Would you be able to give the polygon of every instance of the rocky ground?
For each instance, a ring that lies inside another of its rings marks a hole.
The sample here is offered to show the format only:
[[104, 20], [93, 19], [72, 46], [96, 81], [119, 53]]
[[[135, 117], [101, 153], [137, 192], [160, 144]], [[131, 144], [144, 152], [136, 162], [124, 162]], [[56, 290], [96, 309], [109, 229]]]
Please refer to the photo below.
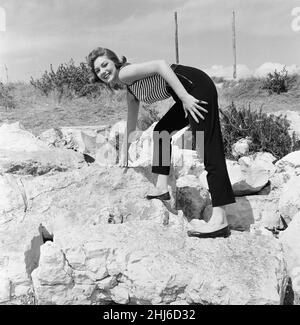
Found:
[[237, 157], [235, 161], [226, 161], [237, 203], [226, 206], [231, 229], [231, 236], [227, 238], [203, 239], [188, 237], [187, 232], [193, 219], [209, 219], [212, 207], [203, 162], [192, 150], [182, 148], [179, 144], [189, 142], [185, 129], [173, 138], [172, 176], [170, 182], [171, 201], [163, 202], [157, 200], [147, 201], [144, 196], [153, 186], [155, 180], [150, 171], [151, 134], [154, 124], [131, 146], [130, 154], [132, 159], [129, 168], [118, 167], [117, 140], [122, 141], [124, 130], [124, 121], [111, 127], [105, 126], [50, 129], [37, 137], [23, 128], [19, 123], [3, 124], [0, 129], [0, 304], [182, 304], [260, 304], [300, 304], [300, 242], [299, 238], [300, 226], [300, 152], [296, 151], [277, 161], [267, 152], [245, 157], [245, 143], [234, 148]]

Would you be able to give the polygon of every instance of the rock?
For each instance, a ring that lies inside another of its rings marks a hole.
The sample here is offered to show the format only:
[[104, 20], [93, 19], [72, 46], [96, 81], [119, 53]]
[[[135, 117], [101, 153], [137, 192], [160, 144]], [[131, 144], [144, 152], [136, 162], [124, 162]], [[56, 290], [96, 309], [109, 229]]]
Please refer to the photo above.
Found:
[[141, 133], [136, 133], [137, 139], [131, 143], [128, 153], [129, 153], [129, 157], [131, 161], [129, 164], [130, 167], [146, 167], [152, 165], [153, 147], [153, 130], [155, 126], [158, 123], [153, 123], [147, 130]]
[[[258, 192], [260, 190], [267, 184], [269, 180], [275, 172], [276, 168], [272, 163], [275, 159], [271, 154], [267, 153], [257, 153], [247, 157], [243, 157], [238, 160], [241, 167], [241, 172], [244, 178], [244, 180], [239, 185], [235, 184], [233, 185], [235, 193], [239, 195], [244, 194], [245, 192], [249, 192], [247, 194]], [[243, 185], [246, 187], [243, 190]]]
[[[55, 243], [47, 242], [41, 246], [41, 254], [39, 262], [39, 267], [32, 272], [32, 276], [34, 283], [38, 281], [43, 283], [43, 285], [50, 286], [69, 284], [73, 281], [72, 276], [72, 270], [59, 247], [56, 246]], [[34, 287], [37, 288], [37, 286]]]
[[205, 169], [203, 159], [202, 161], [201, 157], [195, 150], [181, 149], [174, 145], [172, 148], [172, 157], [171, 161], [174, 171], [174, 177], [179, 178], [186, 175], [193, 175], [198, 177], [203, 173]]
[[281, 195], [279, 199], [279, 212], [288, 224], [292, 220], [293, 216], [300, 210], [300, 175], [298, 176], [294, 176], [286, 183], [282, 189]]
[[242, 156], [246, 155], [249, 151], [249, 146], [251, 143], [252, 142], [249, 137], [247, 137], [242, 139], [241, 139], [234, 144], [232, 146], [232, 155], [236, 158], [240, 158], [238, 157]]
[[24, 188], [20, 180], [12, 175], [8, 174], [0, 175], [0, 198], [1, 196], [0, 205], [0, 225], [4, 225], [12, 220], [18, 218], [22, 218], [28, 206], [28, 202], [26, 196]]
[[[226, 161], [227, 168], [231, 184], [235, 195], [239, 196], [243, 195], [243, 196], [259, 192], [262, 188], [268, 184], [269, 180], [274, 174], [276, 169], [272, 163], [274, 157], [268, 153], [259, 153], [246, 157], [240, 158], [238, 162], [227, 160]], [[200, 180], [203, 185], [208, 188], [207, 180], [206, 179], [207, 173], [205, 170], [200, 176]]]
[[294, 216], [292, 220], [289, 224], [288, 228], [281, 233], [279, 239], [282, 244], [284, 249], [285, 259], [287, 265], [288, 275], [290, 276], [292, 283], [292, 287], [294, 294], [294, 303], [300, 305], [300, 242], [299, 238], [300, 228], [300, 212], [297, 212]]
[[55, 147], [62, 147], [67, 144], [67, 140], [66, 142], [63, 138], [63, 134], [59, 128], [53, 128], [46, 130], [39, 135], [38, 138], [39, 139], [48, 145], [48, 147], [52, 148]]
[[40, 175], [52, 172], [66, 171], [67, 169], [80, 168], [86, 164], [82, 155], [65, 149], [54, 148], [50, 149], [46, 144], [34, 136], [34, 135], [20, 127], [18, 123], [12, 124], [3, 124], [0, 128], [0, 172], [25, 175]]
[[96, 145], [97, 147], [95, 155], [95, 163], [96, 163], [100, 166], [106, 167], [112, 166], [116, 166], [117, 162], [118, 153], [116, 147], [110, 143], [108, 142], [107, 138], [100, 134], [97, 137], [96, 141], [97, 141]]
[[250, 233], [257, 235], [262, 235], [272, 237], [274, 236], [272, 231], [258, 224], [253, 224], [251, 225], [250, 226]]
[[96, 139], [99, 134], [108, 134], [110, 126], [108, 125], [97, 125], [95, 126], [79, 126], [61, 127], [61, 131], [63, 135], [63, 139], [65, 139], [67, 143], [67, 148], [73, 149], [84, 154], [90, 155], [94, 157], [96, 153]]
[[198, 178], [194, 175], [186, 175], [177, 179], [176, 186], [176, 208], [181, 209], [188, 220], [197, 219], [203, 219], [202, 213], [206, 206], [211, 203], [210, 196], [209, 192], [202, 186]]
[[30, 152], [48, 149], [47, 145], [37, 138], [31, 133], [25, 130], [23, 126], [18, 122], [10, 124], [2, 124], [0, 128], [0, 149], [4, 151], [21, 152]]
[[130, 300], [130, 297], [129, 290], [126, 286], [121, 283], [110, 290], [111, 298], [115, 303], [122, 304], [128, 304]]
[[[53, 277], [43, 263], [34, 271], [39, 303], [80, 304], [103, 304], [111, 302], [137, 304], [175, 304], [179, 301], [190, 304], [281, 304], [284, 295], [286, 284], [286, 273], [282, 250], [277, 240], [271, 237], [235, 233], [227, 239], [216, 239], [200, 240], [196, 238], [190, 238], [179, 228], [168, 229], [158, 224], [154, 224], [150, 221], [144, 221], [139, 224], [132, 222], [110, 226], [75, 228], [68, 232], [60, 231], [56, 233], [56, 247], [60, 247], [62, 252], [80, 248], [85, 251], [86, 259], [82, 269], [84, 274], [91, 279], [92, 284], [68, 286], [69, 278], [63, 283], [47, 285]], [[100, 258], [104, 258], [100, 264], [106, 267], [108, 273], [106, 285], [98, 287], [97, 280], [92, 279], [94, 272], [89, 265], [93, 259]], [[49, 260], [51, 254], [56, 260], [57, 250], [53, 249], [46, 253], [43, 248], [41, 255], [45, 252]], [[40, 279], [35, 275], [40, 272], [44, 275]], [[79, 239], [77, 235], [79, 230], [81, 234]]]
[[2, 150], [0, 147], [0, 173], [6, 173], [22, 175], [31, 175], [35, 176], [49, 173], [60, 172], [70, 169], [76, 169], [81, 168], [86, 165], [84, 158], [82, 155], [73, 151], [62, 148], [55, 148], [30, 152], [14, 151]]
[[288, 176], [287, 179], [295, 175], [300, 175], [300, 151], [294, 151], [285, 156], [281, 159], [275, 163], [276, 169], [276, 173], [284, 174]]
[[[225, 206], [225, 209], [230, 227], [235, 230], [242, 231], [249, 231], [251, 226], [253, 224], [272, 229], [274, 227], [280, 227], [280, 216], [278, 212], [278, 198], [260, 195], [252, 195], [250, 196], [236, 197], [236, 203]], [[212, 205], [207, 205], [203, 212], [203, 217], [202, 217], [205, 221], [209, 220], [212, 214]]]
[[120, 148], [122, 144], [124, 139], [123, 138], [126, 131], [127, 126], [127, 122], [123, 120], [118, 122], [113, 125], [112, 126], [109, 131], [109, 136], [108, 140], [110, 143], [114, 143], [117, 141], [118, 141], [118, 145]]
[[[171, 183], [169, 183], [172, 201], [146, 200], [145, 196], [154, 185], [155, 178], [151, 172], [151, 165], [124, 169], [107, 164], [103, 166], [72, 163], [59, 164], [53, 160], [51, 153], [69, 161], [66, 152], [82, 155], [67, 149], [50, 148], [18, 125], [6, 127], [2, 134], [11, 134], [21, 143], [22, 137], [32, 146], [24, 153], [20, 148], [12, 151], [12, 144], [1, 150], [20, 164], [29, 160], [41, 162], [37, 167], [7, 168], [8, 158], [2, 158], [0, 181], [0, 304], [129, 304], [282, 304], [287, 284], [287, 273], [281, 243], [265, 230], [267, 226], [271, 228], [279, 222], [280, 212], [278, 204], [282, 189], [280, 176], [285, 172], [273, 173], [273, 158], [269, 155], [257, 155], [241, 161], [250, 185], [257, 184], [256, 175], [250, 167], [251, 162], [257, 170], [263, 170], [262, 175], [271, 175], [270, 179], [278, 177], [277, 188], [269, 186], [270, 192], [263, 195], [249, 195], [237, 198], [237, 203], [226, 207], [232, 229], [245, 230], [249, 232], [235, 232], [228, 238], [200, 240], [186, 236], [193, 222], [200, 222], [208, 216], [211, 208], [209, 193], [200, 181], [204, 165], [193, 150], [174, 148]], [[117, 128], [110, 134], [97, 133], [96, 146], [102, 143], [116, 146], [116, 138], [122, 137], [122, 129]], [[139, 160], [145, 162], [148, 157], [143, 157], [150, 135], [147, 131], [136, 150]], [[294, 210], [285, 210], [291, 201], [286, 199], [281, 206], [283, 212], [291, 216]], [[180, 156], [187, 159], [181, 167], [174, 164]], [[290, 182], [300, 183], [296, 176], [291, 176]], [[292, 207], [298, 207], [292, 195]], [[240, 164], [232, 162], [238, 168], [241, 175]], [[293, 289], [297, 281], [297, 275], [293, 282]], [[296, 185], [289, 185], [296, 191]], [[52, 163], [54, 167], [47, 169]]]
[[49, 129], [45, 131], [39, 135], [39, 139], [46, 143], [50, 147], [64, 147], [67, 149], [72, 149], [83, 154], [86, 154], [94, 158], [95, 157], [97, 148], [96, 143], [96, 139], [98, 134], [105, 133], [109, 132], [109, 126], [105, 125], [100, 126], [76, 126], [56, 128]]
[[120, 157], [122, 145], [124, 140], [124, 136], [126, 129], [126, 125], [127, 125], [126, 121], [120, 121], [115, 124], [109, 129], [106, 130], [105, 134], [101, 133], [97, 134], [96, 143], [96, 150], [94, 156], [96, 160], [95, 162], [102, 166], [113, 166], [117, 165]]
[[[3, 271], [8, 274], [13, 288], [16, 288], [16, 293], [21, 292], [23, 287], [31, 284], [30, 275], [39, 263], [40, 249], [43, 244], [44, 233], [39, 230], [41, 223], [49, 234], [54, 237], [55, 242], [56, 232], [63, 228], [66, 232], [76, 224], [85, 227], [89, 225], [108, 225], [112, 226], [119, 223], [136, 222], [143, 220], [152, 220], [152, 222], [172, 227], [183, 223], [183, 216], [176, 211], [168, 210], [161, 201], [155, 200], [149, 201], [144, 198], [149, 189], [153, 186], [143, 174], [143, 170], [138, 171], [131, 169], [126, 172], [118, 167], [106, 169], [95, 165], [77, 170], [72, 170], [55, 174], [46, 174], [38, 177], [6, 174], [0, 177], [0, 190], [1, 194], [0, 207], [0, 256], [4, 258]], [[80, 259], [74, 263], [80, 264]], [[86, 285], [85, 281], [79, 285]], [[78, 279], [82, 276], [78, 273]], [[0, 275], [2, 271], [0, 266]]]
[[8, 278], [0, 275], [0, 304], [9, 301], [11, 298], [11, 293], [10, 282]]

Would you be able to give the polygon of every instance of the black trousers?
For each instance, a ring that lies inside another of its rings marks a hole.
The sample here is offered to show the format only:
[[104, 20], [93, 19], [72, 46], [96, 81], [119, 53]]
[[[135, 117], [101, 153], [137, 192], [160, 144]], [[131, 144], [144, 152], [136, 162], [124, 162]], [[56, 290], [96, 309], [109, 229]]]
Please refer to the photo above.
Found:
[[[207, 113], [200, 111], [204, 118], [204, 120], [197, 116], [199, 122], [197, 123], [190, 114], [185, 118], [182, 102], [169, 86], [168, 91], [176, 102], [161, 119], [154, 128], [154, 143], [152, 172], [158, 174], [169, 175], [170, 171], [171, 151], [171, 137], [169, 137], [169, 141], [165, 142], [165, 137], [160, 138], [158, 134], [173, 134], [190, 124], [194, 138], [198, 131], [204, 131], [204, 165], [207, 172], [207, 180], [213, 207], [220, 206], [232, 203], [236, 203], [229, 178], [225, 158], [219, 117], [218, 98], [216, 87], [214, 83], [206, 73], [196, 68], [179, 65], [173, 65], [172, 68], [179, 79], [185, 88], [191, 95], [200, 100], [208, 102], [208, 105], [202, 106], [209, 112]], [[163, 157], [167, 151], [169, 154], [169, 163], [167, 163]]]

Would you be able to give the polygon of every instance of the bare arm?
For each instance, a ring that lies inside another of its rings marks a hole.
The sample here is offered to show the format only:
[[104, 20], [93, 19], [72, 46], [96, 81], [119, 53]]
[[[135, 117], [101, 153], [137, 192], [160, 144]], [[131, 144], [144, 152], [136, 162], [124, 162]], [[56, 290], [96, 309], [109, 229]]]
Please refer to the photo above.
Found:
[[187, 117], [187, 112], [190, 112], [193, 118], [198, 122], [197, 115], [204, 119], [203, 115], [198, 111], [200, 110], [208, 112], [198, 104], [207, 104], [207, 102], [200, 101], [188, 93], [183, 86], [172, 69], [168, 65], [164, 60], [157, 60], [143, 63], [136, 64], [132, 64], [125, 67], [120, 71], [119, 76], [120, 80], [128, 84], [130, 84], [137, 80], [150, 76], [154, 74], [160, 74], [172, 88], [178, 97], [183, 103], [183, 107]]
[[132, 133], [132, 132], [136, 130], [137, 120], [138, 120], [139, 106], [139, 102], [133, 95], [128, 92], [127, 93], [127, 103], [128, 107], [127, 116], [127, 139]]
[[128, 152], [130, 145], [131, 142], [129, 137], [136, 129], [137, 122], [138, 118], [139, 108], [139, 102], [133, 95], [128, 92], [127, 93], [127, 104], [128, 108], [127, 113], [127, 124], [126, 131], [124, 135], [124, 137], [122, 149], [122, 165], [127, 166], [128, 166]]

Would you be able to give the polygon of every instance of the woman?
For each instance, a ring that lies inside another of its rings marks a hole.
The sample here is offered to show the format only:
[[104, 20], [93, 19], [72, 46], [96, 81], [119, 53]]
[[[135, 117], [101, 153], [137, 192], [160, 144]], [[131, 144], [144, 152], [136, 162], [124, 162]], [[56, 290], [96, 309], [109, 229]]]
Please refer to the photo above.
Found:
[[[225, 206], [235, 202], [235, 200], [229, 178], [225, 160], [222, 137], [218, 112], [218, 101], [216, 87], [207, 74], [196, 68], [176, 64], [168, 65], [164, 60], [159, 60], [133, 64], [127, 63], [124, 56], [121, 61], [116, 54], [110, 50], [98, 47], [88, 55], [88, 62], [95, 82], [102, 82], [111, 86], [117, 83], [125, 84], [127, 88], [127, 102], [128, 106], [127, 125], [127, 132], [124, 143], [124, 161], [126, 165], [129, 145], [128, 137], [136, 128], [140, 101], [151, 103], [173, 96], [175, 103], [156, 125], [154, 129], [154, 146], [152, 172], [158, 174], [155, 192], [147, 196], [148, 199], [156, 199], [166, 200], [170, 199], [167, 185], [170, 168], [170, 156], [167, 162], [164, 157], [166, 150], [171, 156], [171, 139], [170, 135], [190, 124], [194, 136], [200, 131], [204, 131], [204, 163], [207, 174], [207, 179], [212, 201], [213, 211], [209, 222], [194, 221], [194, 229], [188, 232], [188, 236], [196, 236], [202, 238], [226, 237], [230, 234], [225, 210]], [[165, 134], [169, 135], [167, 143]], [[164, 137], [159, 136], [164, 133]]]

